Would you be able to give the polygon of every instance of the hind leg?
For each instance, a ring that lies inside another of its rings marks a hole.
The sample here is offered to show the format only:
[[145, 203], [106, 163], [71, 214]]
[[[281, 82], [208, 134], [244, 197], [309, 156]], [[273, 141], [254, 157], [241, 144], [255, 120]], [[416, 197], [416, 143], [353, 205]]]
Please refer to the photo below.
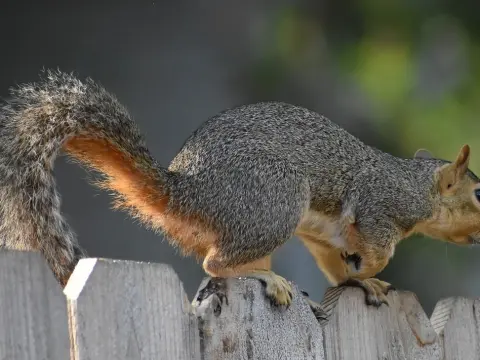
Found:
[[[275, 304], [288, 305], [292, 301], [291, 287], [286, 280], [271, 271], [270, 256], [274, 251], [292, 237], [305, 210], [309, 206], [310, 194], [308, 179], [280, 159], [263, 158], [260, 156], [255, 159], [255, 167], [251, 168], [251, 159], [236, 159], [236, 165], [228, 168], [223, 167], [216, 169], [216, 176], [203, 178], [201, 186], [195, 186], [195, 196], [188, 196], [189, 204], [197, 209], [206, 218], [210, 219], [216, 232], [215, 240], [207, 248], [204, 256], [203, 269], [210, 275], [216, 277], [235, 277], [242, 276], [256, 278], [265, 284], [266, 294]], [[233, 160], [226, 158], [229, 163]]]
[[276, 305], [290, 305], [292, 298], [292, 290], [290, 285], [287, 280], [271, 271], [271, 256], [269, 255], [260, 259], [248, 263], [233, 267], [229, 267], [216, 250], [211, 250], [207, 255], [203, 263], [204, 270], [210, 275], [214, 277], [246, 277], [255, 278], [261, 281], [265, 286], [266, 296]]
[[[226, 235], [220, 237], [216, 244], [208, 250], [203, 263], [204, 270], [210, 275], [216, 277], [247, 277], [259, 279], [265, 286], [266, 295], [274, 305], [290, 305], [292, 300], [292, 289], [287, 280], [271, 271], [271, 254], [279, 247], [292, 237], [300, 217], [304, 202], [298, 199], [296, 204], [292, 201], [292, 207], [278, 208], [277, 212], [268, 214], [269, 208], [262, 213], [252, 214], [243, 214], [243, 220], [239, 228], [230, 228]], [[264, 204], [268, 204], [265, 200]]]

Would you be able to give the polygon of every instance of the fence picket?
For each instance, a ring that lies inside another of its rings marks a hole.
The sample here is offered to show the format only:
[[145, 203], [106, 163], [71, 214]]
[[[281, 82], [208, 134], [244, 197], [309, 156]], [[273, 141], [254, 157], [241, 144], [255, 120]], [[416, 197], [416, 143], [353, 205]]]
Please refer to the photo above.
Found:
[[71, 360], [113, 359], [132, 360], [144, 359], [149, 360], [157, 359], [174, 360], [200, 360], [198, 331], [195, 318], [191, 312], [191, 308], [182, 285], [175, 272], [168, 265], [98, 259], [81, 259], [64, 290], [68, 300], [72, 346]]
[[366, 305], [363, 292], [357, 288], [336, 287], [327, 290], [322, 304], [328, 316], [327, 320], [317, 321], [303, 294], [293, 284], [293, 302], [289, 309], [273, 306], [265, 296], [264, 285], [258, 280], [246, 278], [204, 279], [192, 304], [188, 301], [182, 283], [169, 265], [92, 258], [81, 260], [63, 292], [40, 253], [16, 251], [0, 251], [0, 359], [57, 360], [101, 360], [105, 359], [226, 360], [236, 359], [255, 360], [345, 360], [349, 359], [416, 360], [450, 360], [457, 359], [480, 360], [480, 299], [455, 297], [439, 300], [429, 320], [414, 293], [393, 290], [389, 295], [390, 306], [382, 305], [379, 309]]
[[431, 317], [431, 321], [443, 342], [445, 354], [445, 360], [462, 359], [480, 360], [480, 300], [469, 299], [461, 297], [443, 299], [437, 303]]
[[69, 340], [66, 302], [61, 287], [54, 277], [51, 271], [40, 254], [35, 252], [7, 251], [1, 250], [0, 256], [0, 359], [11, 360], [39, 360], [68, 359], [70, 345]]
[[[379, 359], [386, 360], [408, 360], [412, 359], [421, 360], [440, 360], [442, 356], [442, 350], [434, 330], [414, 294], [407, 292], [391, 292], [388, 296], [390, 306], [383, 305], [378, 308], [366, 306], [364, 293], [360, 289], [352, 288], [335, 288], [327, 291], [325, 298], [329, 304], [335, 304], [335, 306], [330, 305], [331, 316], [329, 321], [324, 326], [326, 360], [348, 360], [352, 359], [363, 360]], [[334, 299], [328, 292], [334, 292]]]
[[265, 296], [263, 286], [257, 279], [212, 279], [208, 278], [203, 281], [194, 301], [196, 314], [199, 318], [200, 332], [204, 360], [271, 359], [280, 360], [284, 359], [293, 360], [313, 359], [317, 360], [324, 359], [321, 328], [299, 290], [294, 286], [293, 303], [288, 309], [273, 306]]

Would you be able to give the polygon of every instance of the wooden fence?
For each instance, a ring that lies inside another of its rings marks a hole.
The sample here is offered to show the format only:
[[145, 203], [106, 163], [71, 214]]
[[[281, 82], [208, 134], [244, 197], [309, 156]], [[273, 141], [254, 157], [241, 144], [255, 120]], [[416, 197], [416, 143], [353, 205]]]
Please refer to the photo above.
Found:
[[168, 265], [99, 259], [85, 259], [80, 262], [63, 293], [39, 253], [5, 251], [0, 253], [0, 360], [60, 360], [64, 359], [87, 360], [159, 359], [172, 360], [289, 359], [364, 360], [383, 359], [454, 359], [469, 360], [480, 359], [480, 301], [463, 298], [448, 298], [438, 303], [429, 320], [414, 294], [407, 292], [392, 292], [389, 296], [391, 304], [377, 309], [364, 306], [364, 294], [358, 288], [332, 288], [327, 291], [323, 303], [329, 315], [329, 319], [319, 324], [299, 291], [295, 288], [293, 304], [287, 311], [273, 307], [265, 297], [261, 283], [252, 279], [204, 280], [193, 302], [188, 300], [181, 283], [174, 271]]

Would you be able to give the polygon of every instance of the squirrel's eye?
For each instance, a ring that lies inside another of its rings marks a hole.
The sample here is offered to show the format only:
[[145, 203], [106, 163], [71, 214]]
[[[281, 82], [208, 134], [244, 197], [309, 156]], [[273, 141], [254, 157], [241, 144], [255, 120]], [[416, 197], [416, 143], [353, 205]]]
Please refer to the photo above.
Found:
[[480, 202], [480, 188], [476, 189], [475, 189], [474, 193], [477, 200]]

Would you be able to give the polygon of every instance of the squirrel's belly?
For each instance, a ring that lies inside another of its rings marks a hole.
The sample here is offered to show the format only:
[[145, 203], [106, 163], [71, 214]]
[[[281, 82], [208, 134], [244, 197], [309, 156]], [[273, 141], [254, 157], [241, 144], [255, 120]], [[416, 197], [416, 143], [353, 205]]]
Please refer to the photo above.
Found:
[[316, 211], [309, 209], [304, 214], [300, 221], [296, 231], [299, 235], [306, 234], [313, 236], [319, 239], [319, 241], [326, 242], [335, 247], [340, 248], [346, 248], [347, 242], [343, 234], [343, 230], [339, 219], [331, 217]]

